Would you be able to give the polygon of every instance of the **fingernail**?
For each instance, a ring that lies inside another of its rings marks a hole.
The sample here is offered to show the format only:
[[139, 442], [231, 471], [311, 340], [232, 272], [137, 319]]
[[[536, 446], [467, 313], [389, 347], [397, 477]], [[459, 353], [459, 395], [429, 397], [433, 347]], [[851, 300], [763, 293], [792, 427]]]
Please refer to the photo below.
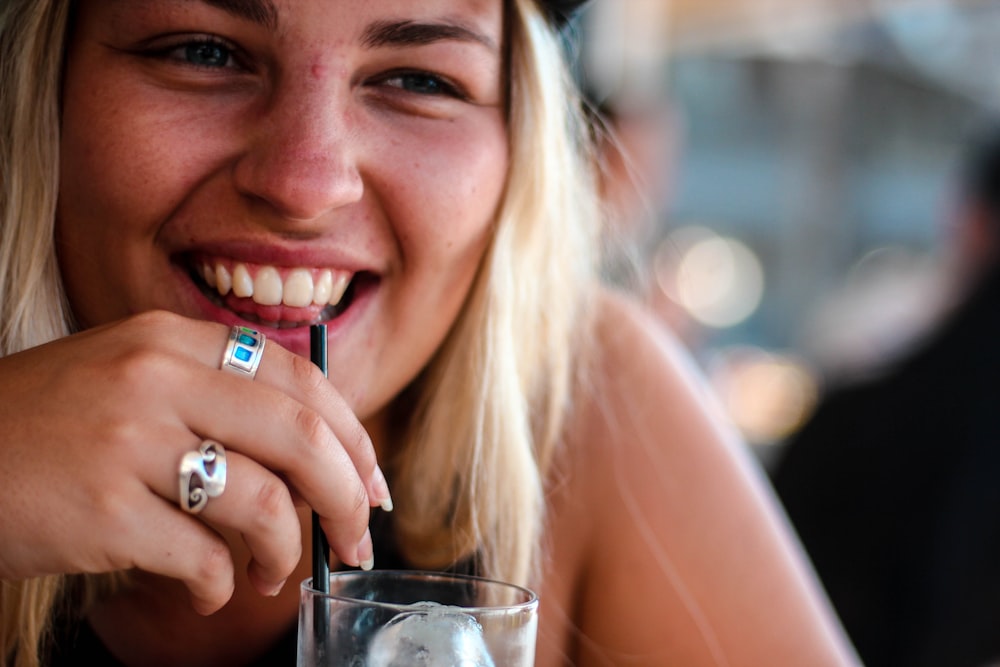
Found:
[[389, 512], [393, 511], [393, 503], [386, 480], [380, 468], [376, 464], [372, 477], [371, 485], [375, 495], [375, 499], [384, 511]]
[[367, 571], [372, 569], [374, 565], [373, 545], [370, 532], [367, 528], [365, 533], [359, 544], [357, 553], [360, 568]]
[[268, 592], [268, 595], [272, 597], [276, 597], [281, 591], [286, 583], [287, 579], [285, 579], [275, 585], [275, 587]]

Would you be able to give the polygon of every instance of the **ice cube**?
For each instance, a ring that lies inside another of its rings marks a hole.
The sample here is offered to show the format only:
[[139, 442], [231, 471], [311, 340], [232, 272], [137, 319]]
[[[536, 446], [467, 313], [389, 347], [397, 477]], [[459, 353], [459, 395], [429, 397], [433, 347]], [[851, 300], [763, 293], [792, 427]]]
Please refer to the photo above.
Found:
[[484, 641], [482, 628], [475, 618], [463, 612], [460, 608], [431, 602], [415, 603], [412, 609], [400, 613], [378, 630], [369, 647], [367, 667], [495, 667]]

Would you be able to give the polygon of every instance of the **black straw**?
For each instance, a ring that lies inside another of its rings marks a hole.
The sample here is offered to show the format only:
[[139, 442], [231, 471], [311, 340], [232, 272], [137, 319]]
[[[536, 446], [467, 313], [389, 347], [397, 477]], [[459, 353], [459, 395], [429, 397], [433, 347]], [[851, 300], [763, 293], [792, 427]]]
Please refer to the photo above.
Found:
[[[324, 593], [329, 593], [329, 576], [330, 572], [329, 557], [330, 547], [327, 539], [321, 527], [318, 514], [313, 510], [312, 515], [312, 570], [313, 588]], [[310, 326], [310, 349], [311, 361], [320, 368], [324, 375], [328, 377], [327, 364], [327, 340], [325, 324], [315, 324]]]

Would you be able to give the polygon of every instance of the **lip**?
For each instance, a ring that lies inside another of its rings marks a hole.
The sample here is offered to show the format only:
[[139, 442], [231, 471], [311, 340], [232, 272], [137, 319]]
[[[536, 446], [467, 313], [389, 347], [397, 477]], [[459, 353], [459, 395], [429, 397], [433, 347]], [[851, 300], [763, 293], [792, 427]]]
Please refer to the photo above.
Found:
[[340, 269], [356, 273], [364, 271], [378, 274], [373, 264], [343, 249], [322, 249], [315, 243], [301, 242], [297, 245], [267, 244], [243, 242], [223, 243], [201, 244], [196, 247], [185, 248], [174, 253], [175, 263], [185, 261], [189, 258], [215, 256], [249, 264], [263, 264], [289, 268], [301, 266], [307, 267]]
[[[310, 352], [310, 324], [285, 328], [278, 328], [264, 325], [257, 321], [250, 320], [207, 296], [191, 274], [194, 258], [209, 256], [223, 257], [241, 262], [273, 265], [280, 267], [296, 267], [337, 268], [368, 276], [363, 288], [357, 290], [347, 307], [331, 319], [319, 322], [327, 325], [328, 341], [343, 336], [345, 331], [368, 306], [373, 297], [379, 278], [375, 272], [364, 268], [355, 260], [341, 256], [332, 259], [329, 253], [320, 256], [317, 252], [302, 249], [292, 252], [272, 247], [228, 246], [224, 247], [200, 248], [177, 253], [171, 260], [173, 269], [189, 299], [202, 319], [218, 322], [230, 326], [237, 325], [249, 327], [262, 332], [272, 341], [301, 356], [307, 357]], [[310, 309], [295, 309], [306, 312]]]

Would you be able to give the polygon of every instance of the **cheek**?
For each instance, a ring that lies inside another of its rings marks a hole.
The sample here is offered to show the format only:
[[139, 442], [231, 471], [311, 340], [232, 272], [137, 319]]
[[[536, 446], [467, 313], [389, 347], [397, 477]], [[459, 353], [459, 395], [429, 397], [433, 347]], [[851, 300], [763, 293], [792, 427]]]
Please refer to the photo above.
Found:
[[[61, 143], [58, 233], [76, 243], [99, 244], [101, 237], [118, 237], [134, 234], [141, 221], [136, 212], [155, 208], [158, 190], [150, 185], [155, 182], [151, 167], [156, 160], [149, 154], [153, 147], [134, 117], [130, 118], [113, 99], [101, 98], [97, 91], [77, 92], [71, 87], [67, 92]], [[141, 202], [145, 203], [143, 209], [136, 206]]]
[[[63, 96], [63, 121], [61, 126], [59, 187], [55, 229], [59, 260], [71, 302], [80, 317], [82, 304], [94, 302], [88, 292], [106, 288], [107, 275], [114, 272], [114, 266], [105, 263], [105, 256], [121, 238], [120, 211], [116, 210], [131, 188], [128, 169], [122, 170], [126, 162], [108, 129], [121, 115], [120, 107], [110, 100], [100, 88], [90, 86], [88, 80], [79, 75], [80, 67], [71, 67], [67, 73]], [[106, 272], [97, 271], [97, 266], [105, 267]], [[85, 319], [91, 317], [91, 313], [82, 313]]]
[[124, 298], [122, 286], [130, 284], [128, 266], [137, 263], [135, 238], [149, 238], [153, 232], [145, 228], [138, 211], [150, 210], [139, 207], [141, 202], [154, 207], [150, 176], [143, 166], [147, 144], [137, 140], [131, 130], [131, 121], [122, 110], [123, 106], [97, 89], [87, 89], [82, 82], [66, 86], [60, 150], [60, 180], [55, 229], [59, 261], [70, 300], [79, 319], [93, 324], [122, 309], [114, 305]]
[[[170, 175], [187, 173], [181, 166], [183, 150], [169, 151], [161, 148], [171, 140], [162, 132], [157, 132], [140, 119], [102, 105], [89, 105], [82, 102], [67, 107], [61, 150], [60, 197], [78, 213], [103, 217], [111, 224], [119, 223], [123, 213], [153, 208], [171, 192], [174, 184]], [[134, 205], [143, 202], [141, 209]]]
[[60, 174], [60, 204], [64, 212], [89, 223], [93, 232], [151, 235], [170, 213], [199, 182], [207, 178], [225, 159], [220, 155], [230, 138], [221, 128], [231, 127], [230, 117], [221, 113], [217, 105], [191, 102], [168, 91], [155, 89], [110, 66], [99, 76], [87, 77], [86, 61], [67, 71], [64, 95]]
[[195, 165], [208, 154], [203, 136], [193, 136], [191, 118], [177, 118], [182, 108], [165, 104], [152, 93], [140, 94], [127, 78], [108, 70], [101, 76], [88, 77], [81, 58], [68, 70], [63, 93], [63, 114], [60, 149], [60, 177], [55, 229], [59, 262], [69, 296], [79, 319], [93, 323], [119, 316], [149, 289], [144, 280], [162, 276], [168, 264], [157, 246], [157, 234], [204, 172]]
[[433, 148], [419, 153], [411, 160], [400, 165], [399, 178], [395, 179], [401, 215], [394, 217], [402, 222], [396, 225], [396, 232], [404, 253], [412, 263], [418, 258], [434, 264], [437, 271], [464, 261], [477, 261], [488, 236], [506, 180], [507, 164], [506, 138], [501, 130], [478, 130], [474, 136], [462, 135], [465, 140], [449, 141], [446, 149], [440, 143]]

